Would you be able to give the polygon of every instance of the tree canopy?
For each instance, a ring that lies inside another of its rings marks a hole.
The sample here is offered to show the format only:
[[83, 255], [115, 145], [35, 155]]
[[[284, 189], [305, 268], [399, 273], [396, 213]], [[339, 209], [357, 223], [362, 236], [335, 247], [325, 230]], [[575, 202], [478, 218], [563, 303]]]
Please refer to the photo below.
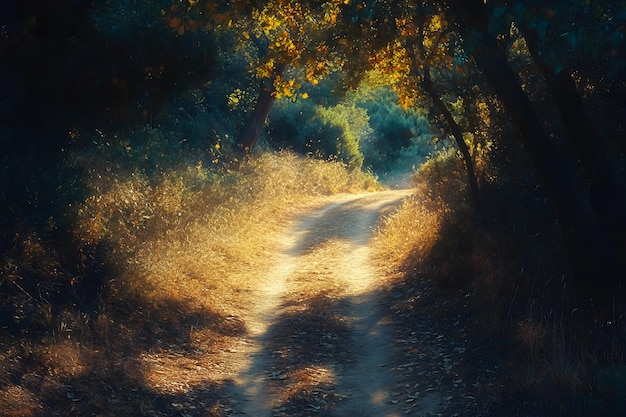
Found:
[[[478, 187], [471, 151], [475, 134], [489, 123], [490, 94], [494, 96], [518, 131], [520, 140], [533, 161], [549, 193], [562, 228], [574, 270], [582, 282], [599, 278], [615, 289], [620, 250], [624, 250], [625, 221], [614, 209], [624, 207], [621, 191], [614, 182], [608, 149], [617, 145], [619, 132], [610, 132], [614, 137], [591, 135], [598, 129], [582, 103], [609, 85], [623, 86], [622, 76], [626, 64], [623, 20], [626, 15], [626, 3], [578, 1], [576, 6], [555, 1], [541, 2], [459, 1], [355, 1], [347, 0], [294, 2], [286, 0], [247, 2], [223, 2], [192, 0], [173, 5], [168, 13], [169, 25], [179, 33], [203, 27], [211, 29], [233, 27], [240, 34], [241, 42], [256, 50], [256, 56], [250, 54], [251, 69], [260, 80], [269, 80], [269, 87], [261, 87], [273, 98], [294, 96], [303, 79], [313, 83], [331, 71], [341, 71], [344, 86], [355, 88], [370, 70], [376, 70], [397, 92], [403, 105], [412, 106], [427, 96], [456, 140], [474, 188]], [[561, 126], [557, 129], [546, 127], [538, 98], [547, 99], [538, 85], [547, 85], [551, 101], [561, 116]], [[534, 72], [544, 79], [537, 85], [524, 84], [521, 79]], [[510, 59], [525, 53], [523, 43], [530, 49], [521, 68]], [[465, 103], [461, 114], [451, 103]], [[585, 137], [575, 134], [582, 129], [590, 134]], [[264, 109], [271, 107], [272, 100], [267, 98]], [[253, 131], [258, 132], [262, 124], [258, 120]], [[248, 149], [255, 143], [248, 141], [243, 145]], [[286, 76], [285, 68], [295, 69]], [[259, 112], [264, 119], [268, 112]]]

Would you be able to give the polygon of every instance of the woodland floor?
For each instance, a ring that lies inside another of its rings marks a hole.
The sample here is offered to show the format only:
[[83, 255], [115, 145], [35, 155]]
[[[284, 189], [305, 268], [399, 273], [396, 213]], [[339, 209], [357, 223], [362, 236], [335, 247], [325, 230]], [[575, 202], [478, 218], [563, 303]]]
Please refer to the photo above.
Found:
[[391, 272], [374, 266], [371, 257], [371, 243], [373, 231], [381, 217], [402, 201], [409, 191], [399, 190], [360, 195], [344, 196], [299, 218], [287, 234], [280, 237], [276, 265], [266, 276], [266, 285], [250, 302], [254, 304], [253, 314], [246, 319], [250, 336], [240, 340], [233, 350], [232, 363], [237, 371], [227, 395], [230, 399], [227, 413], [233, 415], [263, 417], [300, 416], [369, 417], [482, 415], [481, 411], [488, 412], [489, 404], [478, 405], [472, 393], [482, 386], [491, 390], [488, 364], [474, 362], [482, 368], [480, 377], [474, 375], [467, 362], [473, 353], [465, 334], [466, 317], [463, 313], [463, 296], [437, 300], [429, 282], [422, 280], [413, 284], [394, 280]]
[[[275, 262], [270, 270], [259, 269], [260, 288], [247, 294], [244, 317], [220, 317], [222, 328], [233, 328], [217, 341], [205, 340], [199, 322], [160, 323], [156, 328], [170, 328], [171, 337], [145, 334], [145, 338], [127, 342], [142, 345], [134, 351], [105, 352], [98, 348], [69, 343], [39, 348], [27, 345], [20, 351], [15, 340], [2, 340], [3, 379], [10, 382], [0, 395], [0, 416], [79, 416], [224, 417], [228, 416], [277, 417], [329, 416], [336, 417], [459, 416], [503, 415], [494, 412], [507, 401], [499, 396], [502, 373], [489, 349], [473, 345], [468, 335], [467, 297], [464, 293], [442, 295], [423, 273], [409, 278], [375, 261], [372, 245], [377, 224], [410, 194], [409, 189], [364, 194], [332, 196], [319, 205], [292, 218], [276, 239]], [[67, 364], [62, 368], [45, 365], [56, 361]], [[188, 333], [182, 327], [192, 326]]]

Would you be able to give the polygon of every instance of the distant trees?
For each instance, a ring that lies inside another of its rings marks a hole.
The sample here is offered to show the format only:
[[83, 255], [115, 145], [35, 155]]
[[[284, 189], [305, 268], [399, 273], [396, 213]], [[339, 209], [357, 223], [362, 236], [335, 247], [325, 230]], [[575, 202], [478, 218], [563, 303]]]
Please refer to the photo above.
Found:
[[[618, 186], [611, 168], [612, 163], [603, 150], [617, 138], [598, 138], [583, 106], [584, 92], [597, 87], [592, 78], [580, 79], [577, 87], [571, 76], [583, 76], [586, 67], [566, 69], [575, 62], [586, 63], [587, 42], [597, 43], [600, 49], [608, 44], [624, 51], [623, 26], [606, 17], [606, 12], [617, 12], [617, 6], [611, 6], [607, 3], [592, 7], [581, 3], [588, 19], [569, 20], [572, 9], [554, 1], [532, 6], [518, 1], [510, 5], [485, 3], [477, 1], [448, 1], [449, 13], [463, 35], [465, 48], [469, 51], [518, 129], [519, 137], [535, 164], [547, 189], [560, 224], [578, 290], [583, 298], [591, 296], [594, 303], [606, 309], [617, 291], [626, 272], [622, 259], [626, 249], [624, 237], [626, 227], [625, 218], [612, 210], [624, 213], [623, 184]], [[536, 65], [542, 74], [553, 102], [561, 116], [562, 130], [547, 131], [540, 109], [529, 97], [529, 93], [539, 93], [530, 86], [522, 86], [518, 75], [508, 61], [500, 40], [507, 36], [499, 26], [506, 15], [521, 30]], [[604, 78], [623, 70], [625, 57], [607, 48], [603, 58], [606, 70]], [[605, 26], [585, 27], [586, 21], [596, 19], [605, 21]], [[562, 38], [569, 39], [563, 46]], [[619, 13], [614, 18], [620, 20]]]
[[[466, 167], [471, 188], [479, 188], [479, 175], [475, 172], [474, 157], [482, 129], [490, 125], [489, 116], [502, 108], [517, 131], [518, 137], [534, 164], [545, 186], [560, 224], [576, 284], [584, 299], [584, 288], [602, 289], [594, 296], [604, 303], [617, 289], [626, 269], [623, 259], [626, 250], [623, 187], [618, 181], [613, 155], [624, 146], [622, 129], [610, 119], [624, 115], [624, 97], [610, 90], [624, 91], [623, 78], [626, 62], [623, 24], [626, 8], [623, 2], [578, 2], [576, 6], [554, 1], [543, 2], [460, 0], [419, 1], [409, 0], [392, 2], [335, 0], [326, 2], [275, 0], [253, 3], [201, 0], [189, 2], [188, 16], [195, 14], [203, 22], [236, 25], [248, 22], [250, 30], [241, 29], [242, 37], [267, 45], [267, 51], [252, 62], [258, 78], [267, 80], [267, 98], [294, 94], [301, 82], [281, 78], [283, 66], [302, 68], [303, 79], [313, 82], [332, 70], [341, 71], [345, 86], [355, 87], [369, 70], [375, 69], [382, 73], [397, 92], [403, 105], [412, 107], [426, 94], [455, 140]], [[600, 94], [611, 97], [617, 105], [605, 114], [594, 114], [588, 110], [588, 103], [601, 103]], [[552, 105], [561, 117], [559, 127], [543, 116]], [[192, 20], [172, 18], [171, 24], [181, 32], [183, 25], [193, 28]], [[528, 73], [540, 73], [540, 85], [522, 84]], [[239, 146], [249, 150], [255, 142], [246, 134], [240, 138]], [[526, 46], [530, 55], [524, 60], [516, 59]]]
[[372, 171], [383, 181], [395, 179], [395, 175], [409, 176], [413, 168], [426, 159], [436, 148], [431, 130], [431, 126], [422, 113], [399, 105], [397, 95], [387, 86], [375, 86], [375, 81], [367, 82], [357, 91], [341, 97], [332, 97], [333, 81], [325, 80], [314, 88], [305, 88], [310, 99], [293, 101], [285, 99], [278, 100], [269, 116], [267, 128], [267, 139], [273, 146], [283, 149], [291, 149], [301, 154], [341, 161], [353, 169], [363, 168]]
[[[306, 81], [315, 84], [331, 71], [341, 66], [341, 60], [327, 44], [338, 22], [338, 18], [343, 0], [335, 0], [317, 4], [283, 0], [253, 3], [240, 0], [233, 1], [211, 0], [188, 0], [174, 4], [166, 10], [166, 18], [171, 28], [180, 34], [190, 30], [195, 31], [201, 28], [212, 30], [234, 29], [248, 58], [251, 72], [258, 78], [259, 86], [256, 104], [237, 140], [236, 148], [245, 153], [251, 152], [256, 143], [275, 99], [282, 97], [295, 97], [302, 83]], [[302, 71], [285, 72], [286, 68], [298, 68]]]
[[[357, 106], [363, 107], [367, 112], [372, 133], [363, 139], [360, 144], [364, 157], [365, 165], [376, 173], [383, 182], [387, 179], [393, 180], [396, 175], [405, 175], [421, 164], [441, 146], [436, 139], [433, 127], [434, 123], [428, 120], [428, 115], [421, 109], [401, 106], [398, 102], [398, 97], [389, 86], [371, 87], [364, 85], [356, 92], [354, 100]], [[366, 85], [370, 80], [364, 80]]]

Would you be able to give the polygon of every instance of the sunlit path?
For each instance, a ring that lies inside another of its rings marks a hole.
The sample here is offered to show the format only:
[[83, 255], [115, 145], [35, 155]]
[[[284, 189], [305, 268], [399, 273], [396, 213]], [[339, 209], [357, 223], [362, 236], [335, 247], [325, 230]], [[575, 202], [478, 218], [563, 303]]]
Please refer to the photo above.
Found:
[[260, 417], [267, 416], [292, 416], [319, 413], [335, 416], [372, 416], [395, 417], [401, 414], [393, 397], [394, 378], [390, 369], [391, 338], [383, 317], [379, 314], [375, 299], [376, 277], [369, 263], [369, 240], [382, 211], [397, 204], [409, 192], [393, 191], [371, 194], [342, 196], [321, 208], [301, 217], [289, 233], [279, 238], [280, 247], [275, 266], [266, 276], [255, 315], [248, 320], [250, 343], [243, 353], [246, 357], [241, 371], [234, 381], [233, 402], [235, 414]]

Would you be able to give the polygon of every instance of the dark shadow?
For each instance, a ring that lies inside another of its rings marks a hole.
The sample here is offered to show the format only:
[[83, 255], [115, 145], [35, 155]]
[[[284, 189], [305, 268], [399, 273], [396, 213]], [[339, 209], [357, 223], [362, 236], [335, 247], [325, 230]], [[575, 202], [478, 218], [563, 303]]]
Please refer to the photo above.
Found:
[[[241, 321], [208, 309], [197, 308], [184, 301], [169, 299], [150, 304], [127, 296], [118, 297], [99, 312], [82, 312], [69, 304], [56, 315], [53, 334], [21, 330], [19, 341], [0, 330], [0, 346], [7, 347], [8, 356], [2, 358], [2, 365], [13, 363], [9, 375], [0, 375], [0, 382], [19, 386], [21, 391], [32, 393], [35, 404], [28, 413], [23, 412], [27, 405], [18, 399], [8, 407], [15, 406], [14, 415], [37, 416], [165, 416], [222, 417], [228, 415], [226, 390], [228, 383], [218, 383], [208, 380], [206, 374], [213, 374], [211, 353], [228, 349], [229, 340], [246, 335], [246, 329]], [[4, 399], [0, 391], [0, 404], [4, 407]]]
[[[361, 389], [361, 384], [352, 385], [351, 380], [363, 370], [362, 378], [377, 378], [381, 371], [380, 363], [364, 370], [361, 362], [367, 362], [368, 349], [374, 344], [389, 343], [391, 339], [376, 328], [384, 311], [370, 309], [365, 317], [354, 318], [350, 316], [350, 310], [354, 314], [355, 305], [366, 303], [370, 304], [379, 297], [380, 293], [369, 293], [354, 297], [338, 297], [333, 291], [326, 291], [308, 298], [282, 306], [282, 312], [264, 336], [264, 357], [260, 356], [255, 359], [268, 365], [262, 371], [269, 386], [269, 392], [278, 393], [281, 399], [273, 408], [273, 415], [298, 416], [331, 416], [349, 398], [356, 394], [352, 389]], [[372, 387], [371, 392], [358, 392], [371, 399], [371, 403], [366, 402], [358, 406], [364, 409], [378, 410], [381, 404], [375, 401], [378, 387]], [[394, 385], [384, 386], [387, 393], [393, 391]], [[365, 342], [365, 334], [370, 340]]]
[[[402, 277], [393, 283], [385, 295], [397, 326], [403, 332], [399, 339], [405, 363], [418, 365], [408, 367], [403, 381], [422, 393], [425, 388], [442, 391], [455, 400], [446, 414], [497, 416], [536, 415], [594, 415], [594, 396], [603, 397], [607, 403], [615, 400], [605, 393], [585, 393], [591, 386], [598, 364], [610, 362], [611, 354], [621, 350], [616, 338], [621, 324], [607, 324], [598, 313], [575, 303], [576, 295], [568, 281], [567, 263], [556, 221], [541, 188], [535, 185], [503, 183], [483, 186], [479, 205], [452, 205], [455, 209], [444, 216], [436, 242], [426, 253], [416, 247], [408, 254], [401, 268]], [[457, 190], [438, 190], [433, 193], [438, 196], [459, 195]], [[425, 200], [424, 207], [437, 211], [437, 206]], [[425, 375], [438, 384], [429, 387]], [[589, 384], [585, 389], [581, 381]]]
[[288, 369], [300, 365], [304, 362], [311, 365], [334, 364], [348, 364], [351, 360], [350, 343], [350, 323], [342, 313], [350, 301], [344, 298], [337, 298], [328, 290], [311, 298], [299, 301], [293, 301], [284, 305], [285, 312], [278, 317], [277, 323], [267, 331], [271, 336], [271, 345], [272, 351], [277, 352], [274, 362], [278, 369]]
[[302, 234], [298, 238], [298, 243], [288, 252], [292, 255], [307, 255], [331, 241], [346, 241], [360, 245], [366, 245], [369, 241], [371, 234], [364, 234], [360, 236], [355, 236], [354, 230], [359, 230], [369, 224], [376, 224], [380, 215], [397, 206], [398, 201], [392, 201], [381, 204], [375, 204], [370, 208], [362, 202], [367, 200], [367, 196], [326, 207], [308, 216], [304, 216], [295, 229]]

